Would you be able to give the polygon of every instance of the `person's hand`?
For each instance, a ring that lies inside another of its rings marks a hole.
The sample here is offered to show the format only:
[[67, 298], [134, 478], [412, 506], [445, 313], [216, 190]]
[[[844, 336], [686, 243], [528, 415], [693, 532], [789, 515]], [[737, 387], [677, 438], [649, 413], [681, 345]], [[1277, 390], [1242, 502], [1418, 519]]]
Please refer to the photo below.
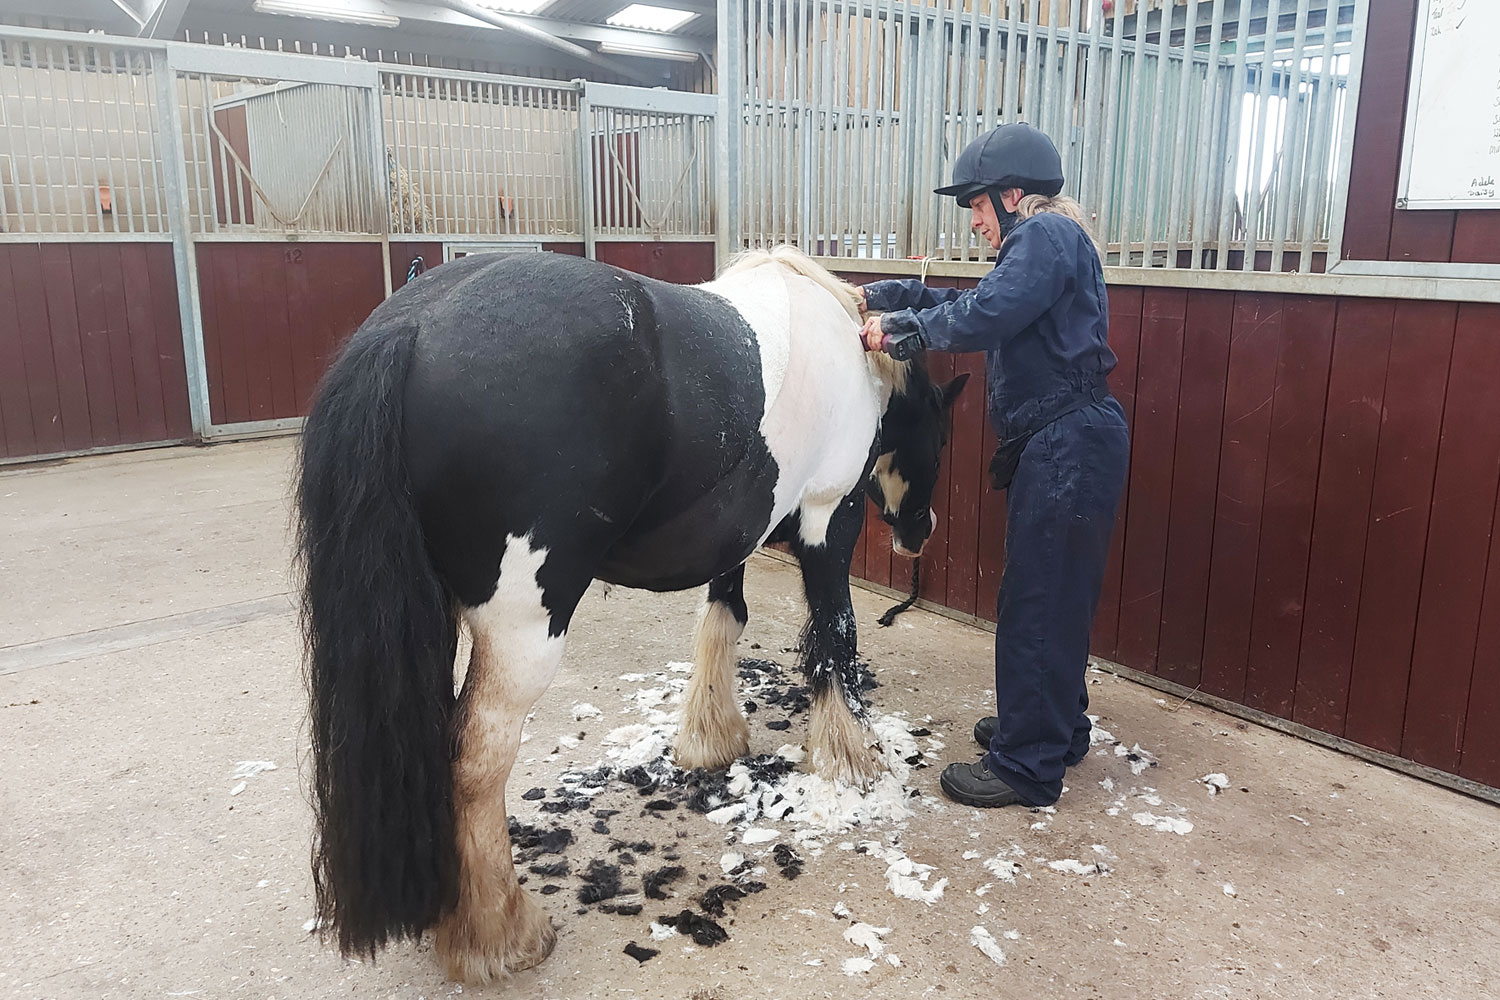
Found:
[[883, 349], [885, 339], [885, 335], [881, 327], [881, 318], [877, 316], [868, 318], [860, 330], [860, 335], [866, 351], [879, 351]]
[[858, 310], [861, 316], [865, 315], [868, 311], [868, 307], [866, 295], [864, 288], [856, 285], [855, 289], [858, 294], [859, 299]]

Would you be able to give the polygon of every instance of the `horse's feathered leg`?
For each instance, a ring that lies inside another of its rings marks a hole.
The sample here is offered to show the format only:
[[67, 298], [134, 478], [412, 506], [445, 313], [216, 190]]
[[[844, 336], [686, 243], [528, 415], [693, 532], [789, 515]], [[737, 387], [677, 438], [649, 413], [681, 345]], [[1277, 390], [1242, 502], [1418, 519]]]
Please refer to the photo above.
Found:
[[746, 754], [749, 746], [749, 727], [735, 699], [735, 646], [749, 617], [743, 595], [743, 565], [710, 581], [705, 605], [700, 613], [694, 641], [694, 670], [688, 687], [682, 725], [676, 744], [675, 757], [678, 767], [719, 769]]
[[802, 637], [802, 665], [812, 690], [812, 711], [809, 741], [813, 768], [821, 777], [867, 787], [880, 768], [865, 743], [867, 712], [860, 692], [856, 626], [848, 580], [850, 560], [863, 523], [864, 492], [862, 486], [841, 500], [820, 537], [809, 537], [810, 518], [802, 517], [799, 529], [790, 533], [790, 544], [801, 565], [809, 615]]
[[504, 790], [519, 748], [524, 717], [554, 678], [562, 658], [566, 624], [587, 580], [561, 594], [549, 585], [545, 600], [563, 608], [547, 608], [538, 578], [548, 558], [546, 550], [533, 547], [529, 537], [510, 536], [507, 542], [494, 595], [484, 604], [463, 612], [473, 637], [473, 649], [455, 720], [458, 742], [453, 769], [454, 806], [460, 873], [457, 906], [437, 927], [435, 946], [451, 978], [481, 984], [538, 964], [551, 953], [557, 937], [547, 915], [518, 884], [512, 860]]

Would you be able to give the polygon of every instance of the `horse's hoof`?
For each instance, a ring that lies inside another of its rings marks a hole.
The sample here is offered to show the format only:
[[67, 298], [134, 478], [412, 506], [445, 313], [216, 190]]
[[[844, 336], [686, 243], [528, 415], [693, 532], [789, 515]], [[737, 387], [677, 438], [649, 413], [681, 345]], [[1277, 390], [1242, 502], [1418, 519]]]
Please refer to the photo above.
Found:
[[814, 773], [828, 781], [845, 784], [864, 792], [868, 792], [885, 769], [869, 747], [843, 752], [826, 752], [820, 748], [813, 751], [812, 760]]
[[720, 770], [749, 753], [749, 725], [737, 712], [733, 717], [716, 724], [683, 725], [674, 747], [674, 763], [683, 770]]
[[450, 979], [476, 985], [491, 983], [540, 964], [550, 955], [556, 944], [557, 934], [547, 913], [523, 892], [517, 892], [510, 911], [479, 916], [464, 912], [463, 905], [439, 925], [436, 932], [435, 948]]

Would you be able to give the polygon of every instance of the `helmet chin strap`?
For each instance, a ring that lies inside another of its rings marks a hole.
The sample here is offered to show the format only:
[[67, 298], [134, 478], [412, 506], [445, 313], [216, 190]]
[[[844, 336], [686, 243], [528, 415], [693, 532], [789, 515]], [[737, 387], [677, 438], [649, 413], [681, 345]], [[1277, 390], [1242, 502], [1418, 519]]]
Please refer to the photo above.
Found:
[[997, 187], [989, 189], [988, 194], [997, 219], [1002, 240], [1009, 235], [1019, 223], [1019, 216], [1013, 211], [1008, 210], [1005, 204], [1002, 189]]

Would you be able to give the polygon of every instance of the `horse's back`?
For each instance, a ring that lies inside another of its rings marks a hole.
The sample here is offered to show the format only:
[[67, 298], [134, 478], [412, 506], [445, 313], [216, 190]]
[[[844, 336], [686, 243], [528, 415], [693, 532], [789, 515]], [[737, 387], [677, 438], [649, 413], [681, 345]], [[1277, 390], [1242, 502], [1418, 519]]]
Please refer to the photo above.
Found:
[[415, 353], [405, 392], [405, 438], [413, 485], [435, 560], [465, 604], [487, 599], [507, 536], [531, 533], [534, 543], [587, 563], [589, 574], [637, 586], [672, 589], [699, 584], [746, 557], [768, 528], [776, 469], [757, 430], [765, 403], [755, 338], [742, 317], [725, 300], [696, 288], [659, 282], [579, 258], [543, 254], [461, 259], [425, 275], [370, 318], [372, 327], [417, 328]]

